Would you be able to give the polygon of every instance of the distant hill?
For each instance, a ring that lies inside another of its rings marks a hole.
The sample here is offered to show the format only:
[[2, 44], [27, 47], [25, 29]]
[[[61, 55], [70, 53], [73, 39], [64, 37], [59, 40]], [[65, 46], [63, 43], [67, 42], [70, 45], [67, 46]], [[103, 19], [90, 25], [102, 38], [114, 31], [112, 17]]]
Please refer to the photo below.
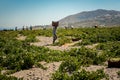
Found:
[[86, 11], [76, 14], [68, 16], [60, 20], [60, 24], [62, 25], [66, 25], [70, 24], [76, 26], [81, 26], [86, 27], [87, 26], [88, 27], [96, 25], [103, 26], [120, 26], [120, 11], [111, 10], [97, 9], [99, 10], [90, 11]]

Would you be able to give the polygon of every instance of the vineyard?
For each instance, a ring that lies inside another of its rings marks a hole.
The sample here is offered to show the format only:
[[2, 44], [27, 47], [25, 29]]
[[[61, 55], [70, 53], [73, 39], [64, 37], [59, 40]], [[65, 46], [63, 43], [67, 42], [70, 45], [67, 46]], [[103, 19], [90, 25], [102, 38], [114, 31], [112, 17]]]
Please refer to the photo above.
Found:
[[[24, 70], [28, 70], [34, 68], [39, 68], [45, 71], [49, 68], [45, 66], [40, 62], [44, 62], [47, 64], [49, 63], [60, 62], [58, 69], [53, 72], [52, 73], [49, 77], [50, 80], [102, 80], [100, 79], [109, 80], [119, 80], [120, 78], [120, 68], [117, 68], [116, 73], [117, 78], [114, 78], [110, 76], [110, 75], [105, 72], [111, 68], [108, 68], [108, 66], [107, 61], [111, 59], [112, 58], [116, 58], [120, 61], [120, 27], [112, 27], [110, 28], [78, 28], [68, 29], [58, 28], [57, 33], [58, 38], [54, 45], [53, 43], [52, 45], [52, 29], [48, 29], [44, 30], [41, 29], [37, 30], [31, 30], [11, 31], [1, 31], [0, 34], [0, 80], [47, 80], [45, 79], [40, 79], [39, 77], [35, 79], [34, 78], [28, 79], [23, 78], [25, 77], [18, 78], [15, 76], [10, 76], [13, 74], [20, 71]], [[97, 71], [90, 71], [86, 69], [88, 67], [92, 65], [93, 66], [104, 66], [100, 69], [95, 70]], [[66, 44], [72, 44], [67, 46], [67, 49], [61, 49], [66, 46]], [[40, 39], [44, 36], [47, 40]], [[44, 41], [44, 45], [40, 45], [43, 43], [40, 43]], [[53, 48], [50, 47], [57, 47], [57, 49]]]

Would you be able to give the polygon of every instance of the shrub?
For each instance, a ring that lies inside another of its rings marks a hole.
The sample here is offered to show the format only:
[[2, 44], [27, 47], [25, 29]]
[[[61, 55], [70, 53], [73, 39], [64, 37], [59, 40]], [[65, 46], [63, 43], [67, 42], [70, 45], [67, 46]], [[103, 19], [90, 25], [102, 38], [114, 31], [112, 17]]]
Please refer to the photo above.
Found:
[[82, 44], [82, 46], [86, 45], [90, 45], [91, 43], [89, 40], [85, 39], [83, 39], [82, 42], [79, 42], [74, 45], [75, 46], [81, 46]]
[[70, 76], [69, 78], [68, 74], [57, 71], [53, 74], [52, 75], [52, 76], [50, 80], [70, 80]]
[[90, 73], [85, 71], [86, 70], [83, 70], [79, 72], [78, 71], [73, 73], [73, 75], [71, 77], [72, 80], [87, 80]]
[[110, 57], [119, 57], [120, 55], [120, 44], [119, 46], [120, 42], [118, 41], [116, 42], [115, 40], [114, 42], [110, 42], [104, 43], [99, 44], [97, 47], [98, 50], [102, 50], [106, 51], [106, 52], [109, 58]]
[[95, 71], [91, 71], [93, 72], [85, 71], [83, 68], [82, 70], [73, 72], [71, 75], [66, 73], [62, 73], [58, 71], [57, 71], [53, 74], [52, 75], [52, 79], [50, 80], [100, 80], [104, 78], [107, 80], [108, 78], [108, 77], [104, 72], [102, 69]]
[[48, 68], [46, 67], [45, 67], [41, 64], [37, 62], [35, 63], [35, 67], [38, 67], [45, 70]]
[[23, 68], [21, 69], [25, 69], [32, 68], [32, 67], [34, 64], [35, 63], [31, 55], [24, 55], [23, 58], [23, 63], [21, 67]]
[[5, 57], [3, 61], [1, 64], [3, 67], [7, 67], [7, 69], [11, 69], [15, 70], [19, 71], [18, 70], [31, 68], [34, 64], [34, 62], [33, 57], [29, 54], [21, 54], [13, 55], [15, 54], [11, 54], [7, 56], [6, 55], [6, 59]]
[[59, 71], [62, 72], [67, 72], [71, 73], [79, 69], [80, 68], [80, 64], [78, 62], [76, 58], [71, 58], [61, 63], [60, 68], [59, 66]]
[[83, 47], [79, 48], [81, 49], [72, 49], [69, 51], [69, 55], [73, 57], [76, 57], [77, 58], [79, 63], [82, 65], [87, 66], [91, 64], [96, 64], [96, 65], [100, 64], [105, 61], [106, 61], [107, 55], [106, 53], [101, 53], [99, 54], [97, 50], [94, 50]]
[[24, 80], [22, 79], [17, 79], [16, 77], [10, 76], [0, 75], [0, 80]]
[[120, 71], [117, 72], [117, 73], [120, 78]]
[[80, 55], [86, 57], [92, 58], [92, 59], [97, 56], [97, 52], [91, 49], [85, 48], [86, 47], [82, 47], [79, 49], [73, 49], [69, 51], [69, 54], [72, 56], [76, 56]]
[[32, 35], [28, 36], [25, 40], [27, 42], [37, 42], [38, 40], [37, 41], [36, 36], [33, 36]]
[[62, 46], [60, 45], [64, 45], [66, 43], [70, 43], [71, 42], [70, 38], [65, 37], [61, 37], [56, 44]]
[[101, 53], [95, 57], [93, 59], [93, 64], [96, 65], [101, 64], [107, 60], [108, 59], [108, 55], [107, 54], [103, 52], [104, 53]]

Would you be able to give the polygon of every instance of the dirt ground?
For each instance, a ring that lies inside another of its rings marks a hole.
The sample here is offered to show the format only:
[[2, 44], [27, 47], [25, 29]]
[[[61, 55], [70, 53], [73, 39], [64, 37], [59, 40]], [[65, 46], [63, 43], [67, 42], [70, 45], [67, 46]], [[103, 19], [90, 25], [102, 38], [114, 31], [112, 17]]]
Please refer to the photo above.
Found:
[[88, 71], [95, 71], [99, 69], [103, 69], [105, 73], [109, 76], [109, 80], [120, 80], [120, 78], [117, 74], [118, 71], [120, 71], [120, 68], [109, 68], [106, 66], [92, 65], [88, 67], [84, 67], [85, 70]]
[[16, 39], [21, 40], [25, 40], [26, 38], [27, 37], [19, 34], [16, 38]]
[[[20, 78], [23, 78], [25, 80], [49, 80], [51, 76], [51, 74], [55, 72], [59, 67], [61, 63], [62, 62], [45, 63], [47, 62], [40, 62], [43, 66], [47, 67], [47, 70], [45, 70], [38, 68], [32, 68], [28, 70], [24, 70], [17, 72], [13, 74], [10, 75], [13, 76]], [[52, 37], [48, 37], [38, 36], [36, 38], [40, 41], [38, 42], [31, 43], [31, 45], [40, 46], [44, 46], [54, 50], [59, 50], [63, 51], [66, 50], [70, 50], [71, 48], [80, 48], [80, 46], [78, 47], [77, 46], [73, 47], [71, 46], [79, 42], [82, 42], [80, 41], [82, 40], [71, 43], [67, 43], [61, 46], [51, 46], [52, 42]], [[108, 73], [109, 79], [110, 80], [120, 80], [120, 78], [117, 74], [116, 72], [120, 71], [120, 68], [108, 68], [105, 66], [92, 65], [88, 67], [84, 67], [85, 70], [90, 71], [96, 71], [98, 69], [104, 69], [104, 71], [107, 75]], [[91, 48], [91, 49], [98, 45], [99, 44], [94, 44], [92, 45], [88, 45], [84, 47]], [[20, 36], [16, 39], [21, 40], [25, 40], [26, 37], [24, 36]]]
[[[36, 38], [40, 41], [38, 42], [31, 43], [31, 45], [40, 46], [44, 46], [54, 50], [61, 50], [59, 51], [70, 50], [72, 48], [81, 48], [77, 46], [75, 47], [73, 47], [71, 46], [77, 43], [82, 41], [81, 40], [71, 43], [67, 43], [61, 46], [52, 46], [52, 44], [53, 38], [51, 37], [37, 36]], [[57, 40], [56, 41], [57, 43]]]
[[[30, 43], [30, 45], [39, 46], [44, 46], [54, 50], [61, 50], [59, 51], [70, 50], [72, 48], [79, 48], [82, 46], [73, 46], [73, 45], [82, 41], [83, 40], [76, 41], [71, 43], [67, 43], [61, 46], [52, 46], [52, 44], [53, 38], [51, 37], [37, 36], [36, 39], [40, 40], [38, 42]], [[94, 45], [90, 45], [84, 46], [87, 48], [93, 48], [99, 44], [92, 44]], [[26, 36], [20, 36], [18, 35], [17, 39], [20, 40], [25, 40]], [[57, 40], [56, 41], [57, 43]]]
[[61, 62], [45, 63], [47, 62], [39, 62], [43, 65], [45, 65], [43, 66], [48, 68], [45, 70], [44, 70], [40, 68], [33, 68], [26, 70], [22, 70], [13, 74], [9, 75], [11, 76], [14, 76], [18, 78], [23, 78], [23, 80], [49, 80], [51, 78], [51, 74], [55, 72], [59, 67], [61, 63]]
[[[62, 62], [45, 63], [47, 62], [39, 62], [45, 67], [47, 67], [47, 70], [44, 70], [40, 68], [33, 68], [26, 70], [22, 70], [13, 74], [9, 75], [12, 76], [14, 76], [18, 78], [23, 78], [23, 80], [50, 80], [52, 73], [54, 73], [59, 67], [61, 63]], [[104, 72], [109, 76], [109, 80], [120, 80], [120, 78], [117, 74], [118, 71], [120, 71], [120, 68], [107, 68], [107, 66], [92, 65], [88, 66], [90, 67], [83, 67], [83, 69], [85, 69], [87, 71], [95, 71], [99, 69], [104, 69]]]

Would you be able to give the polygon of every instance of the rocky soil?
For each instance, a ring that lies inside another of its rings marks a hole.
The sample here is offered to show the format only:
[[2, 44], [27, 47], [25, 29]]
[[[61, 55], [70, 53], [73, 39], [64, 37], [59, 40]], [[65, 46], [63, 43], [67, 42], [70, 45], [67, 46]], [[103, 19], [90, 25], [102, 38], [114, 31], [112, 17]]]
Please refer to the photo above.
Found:
[[51, 77], [52, 73], [54, 73], [59, 67], [61, 63], [61, 62], [45, 63], [47, 62], [39, 62], [43, 65], [45, 65], [43, 66], [48, 68], [45, 70], [44, 70], [40, 68], [33, 68], [26, 70], [22, 70], [13, 74], [9, 75], [11, 76], [14, 76], [18, 78], [23, 78], [23, 80], [49, 80]]
[[[59, 67], [61, 63], [62, 62], [45, 63], [47, 62], [39, 62], [45, 67], [47, 67], [47, 69], [45, 70], [38, 68], [32, 68], [28, 70], [23, 70], [10, 75], [10, 76], [14, 76], [19, 78], [23, 78], [25, 80], [49, 80], [51, 78], [51, 74], [55, 72]], [[62, 51], [72, 49], [70, 48], [80, 48], [80, 45], [79, 47], [75, 46], [73, 46], [75, 47], [71, 46], [77, 43], [82, 41], [81, 40], [71, 43], [67, 43], [61, 46], [51, 46], [52, 42], [52, 37], [48, 37], [39, 36], [35, 37], [40, 41], [38, 42], [31, 43], [31, 45], [40, 46], [44, 46], [54, 50], [60, 50]], [[120, 71], [120, 68], [107, 68], [107, 66], [100, 66], [96, 65], [92, 65], [88, 67], [84, 67], [84, 69], [86, 69], [88, 71], [96, 71], [98, 69], [104, 69], [104, 71], [107, 75], [108, 73], [109, 79], [110, 80], [120, 80], [120, 78], [117, 74], [116, 72]], [[94, 44], [92, 45], [88, 45], [84, 47], [91, 48], [91, 49], [93, 48], [99, 44]], [[25, 40], [26, 37], [24, 36], [20, 36], [16, 39], [21, 40]]]

